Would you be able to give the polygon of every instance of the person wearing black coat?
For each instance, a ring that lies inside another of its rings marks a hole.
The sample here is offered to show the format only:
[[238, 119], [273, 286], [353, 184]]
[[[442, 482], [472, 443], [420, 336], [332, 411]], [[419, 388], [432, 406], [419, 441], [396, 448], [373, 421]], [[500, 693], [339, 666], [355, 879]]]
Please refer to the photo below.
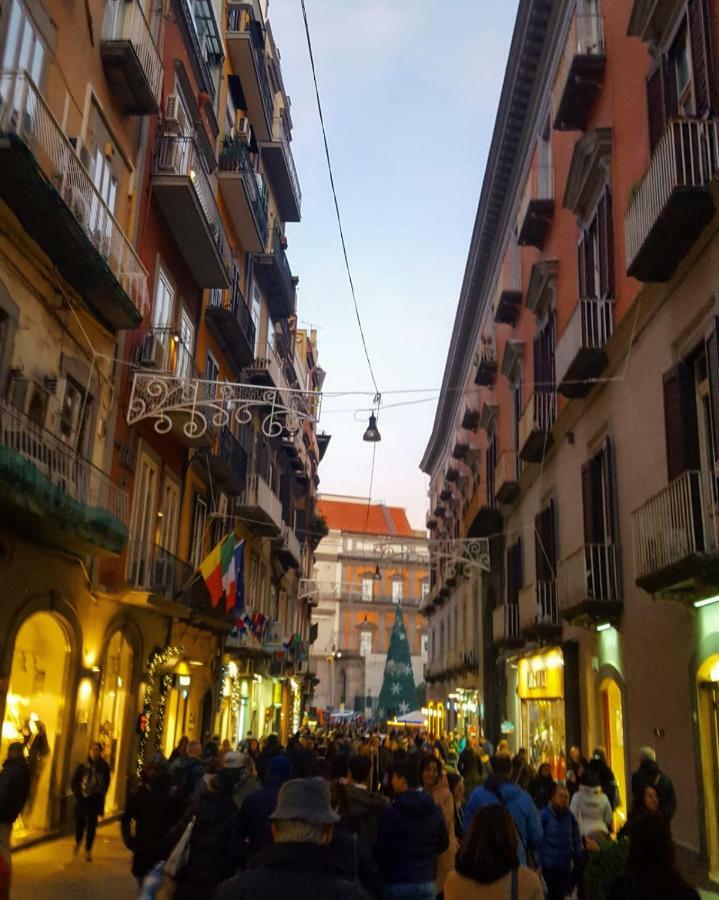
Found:
[[85, 857], [87, 861], [92, 861], [92, 852], [98, 820], [104, 813], [105, 798], [110, 782], [110, 768], [102, 756], [102, 745], [96, 742], [91, 744], [87, 760], [78, 766], [71, 782], [71, 787], [75, 800], [75, 817], [76, 823], [74, 853], [78, 854], [84, 835], [85, 839]]
[[529, 786], [529, 793], [534, 801], [537, 809], [541, 810], [549, 804], [555, 786], [555, 782], [551, 773], [551, 768], [548, 763], [541, 763], [537, 774]]
[[233, 791], [241, 769], [224, 767], [213, 778], [209, 789], [199, 794], [171, 835], [179, 839], [189, 822], [194, 818], [187, 861], [177, 875], [177, 887], [174, 900], [207, 900], [220, 883], [232, 875], [242, 862], [242, 847], [237, 838], [239, 827], [239, 812], [233, 798]]
[[438, 856], [449, 848], [449, 837], [442, 812], [429, 794], [420, 789], [420, 779], [419, 768], [414, 759], [407, 758], [396, 763], [392, 770], [391, 783], [396, 799], [381, 817], [378, 828], [377, 855], [380, 872], [387, 886], [408, 890], [410, 885], [418, 897], [428, 896], [434, 888]]
[[7, 872], [7, 886], [10, 887], [11, 860], [11, 834], [13, 824], [22, 811], [30, 792], [31, 776], [29, 765], [25, 759], [22, 743], [14, 742], [9, 745], [7, 757], [0, 773], [0, 859], [5, 865]]
[[292, 765], [285, 756], [279, 755], [270, 760], [265, 784], [245, 797], [240, 808], [239, 825], [240, 839], [247, 844], [250, 857], [273, 844], [269, 817], [276, 807], [278, 794], [282, 785], [292, 777]]
[[633, 799], [633, 804], [641, 807], [644, 796], [645, 787], [653, 787], [659, 799], [660, 810], [667, 820], [671, 821], [676, 812], [677, 804], [675, 791], [672, 781], [658, 766], [654, 749], [650, 747], [641, 747], [640, 752], [640, 764], [637, 771], [633, 773], [631, 782]]
[[121, 833], [124, 844], [133, 853], [132, 874], [141, 882], [159, 860], [165, 859], [169, 853], [169, 832], [185, 809], [181, 796], [173, 789], [166, 761], [159, 752], [145, 764], [142, 774], [142, 783], [130, 794], [121, 818]]
[[335, 850], [330, 844], [339, 817], [331, 810], [328, 784], [321, 777], [289, 780], [279, 790], [276, 810], [270, 815], [274, 843], [260, 852], [250, 863], [249, 868], [226, 881], [220, 887], [215, 900], [316, 900], [366, 900], [367, 896], [359, 885], [360, 871], [353, 861], [354, 855], [349, 846], [342, 845]]

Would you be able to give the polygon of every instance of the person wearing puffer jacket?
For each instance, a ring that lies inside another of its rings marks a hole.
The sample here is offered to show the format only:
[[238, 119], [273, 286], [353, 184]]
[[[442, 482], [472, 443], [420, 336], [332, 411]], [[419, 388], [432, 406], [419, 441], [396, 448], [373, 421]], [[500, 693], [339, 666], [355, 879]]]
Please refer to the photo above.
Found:
[[569, 796], [567, 788], [561, 784], [555, 784], [550, 801], [540, 812], [543, 835], [536, 857], [546, 883], [548, 900], [562, 900], [572, 892], [577, 878], [578, 864], [583, 854], [582, 843], [576, 819], [569, 809]]
[[603, 791], [596, 773], [590, 770], [582, 776], [579, 789], [572, 798], [570, 809], [577, 821], [582, 838], [590, 837], [601, 840], [606, 838], [612, 832], [613, 818], [611, 803]]

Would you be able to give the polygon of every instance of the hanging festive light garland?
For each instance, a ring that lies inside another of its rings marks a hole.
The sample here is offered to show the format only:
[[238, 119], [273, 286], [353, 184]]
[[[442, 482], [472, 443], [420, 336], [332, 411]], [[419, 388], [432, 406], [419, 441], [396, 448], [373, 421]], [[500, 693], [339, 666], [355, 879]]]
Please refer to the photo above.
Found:
[[[147, 742], [152, 718], [152, 713], [155, 676], [159, 668], [166, 664], [172, 659], [182, 654], [182, 648], [175, 646], [169, 646], [164, 649], [153, 654], [148, 660], [147, 677], [144, 694], [142, 718], [144, 719], [144, 726], [141, 732], [138, 751], [136, 772], [139, 779], [142, 775]], [[159, 749], [158, 743], [161, 739], [164, 726], [164, 715], [167, 692], [172, 682], [172, 675], [164, 675], [160, 687], [160, 695], [158, 705], [155, 744], [156, 749]]]

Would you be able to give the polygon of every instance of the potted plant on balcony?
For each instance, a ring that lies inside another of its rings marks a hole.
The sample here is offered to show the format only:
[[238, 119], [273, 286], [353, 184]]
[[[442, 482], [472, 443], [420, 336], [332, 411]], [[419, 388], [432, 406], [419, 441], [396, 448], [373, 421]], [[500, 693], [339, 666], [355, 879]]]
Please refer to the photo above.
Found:
[[286, 250], [288, 245], [287, 237], [283, 234], [279, 233], [279, 243], [280, 247], [284, 250]]

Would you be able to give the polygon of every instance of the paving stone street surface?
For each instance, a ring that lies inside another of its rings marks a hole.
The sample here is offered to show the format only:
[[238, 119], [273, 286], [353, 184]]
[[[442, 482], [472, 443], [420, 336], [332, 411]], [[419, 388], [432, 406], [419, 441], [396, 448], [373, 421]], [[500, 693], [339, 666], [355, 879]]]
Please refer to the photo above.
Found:
[[16, 852], [13, 856], [13, 886], [11, 894], [12, 900], [91, 900], [133, 900], [137, 895], [137, 885], [130, 873], [130, 855], [122, 843], [118, 822], [112, 822], [98, 828], [92, 862], [86, 862], [83, 855], [73, 856], [73, 839], [68, 837], [42, 843]]

